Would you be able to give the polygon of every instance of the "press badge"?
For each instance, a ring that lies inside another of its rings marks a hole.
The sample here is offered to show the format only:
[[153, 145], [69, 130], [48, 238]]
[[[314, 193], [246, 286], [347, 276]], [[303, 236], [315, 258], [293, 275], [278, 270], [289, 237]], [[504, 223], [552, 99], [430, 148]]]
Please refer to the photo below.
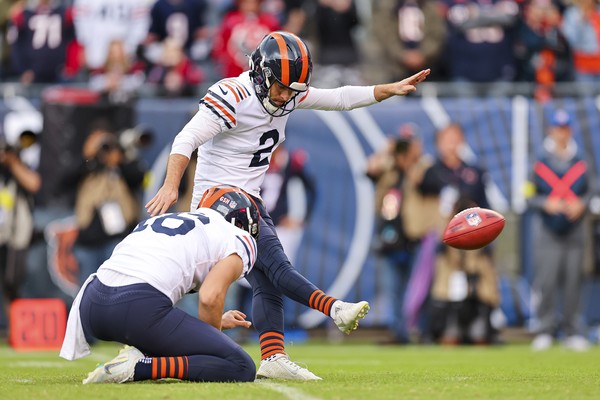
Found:
[[121, 233], [126, 230], [126, 222], [122, 210], [120, 206], [117, 202], [108, 202], [101, 205], [99, 209], [99, 213], [102, 224], [107, 235], [113, 235]]
[[466, 299], [468, 292], [468, 282], [466, 273], [463, 271], [455, 271], [450, 274], [448, 285], [448, 296], [449, 300], [457, 302]]

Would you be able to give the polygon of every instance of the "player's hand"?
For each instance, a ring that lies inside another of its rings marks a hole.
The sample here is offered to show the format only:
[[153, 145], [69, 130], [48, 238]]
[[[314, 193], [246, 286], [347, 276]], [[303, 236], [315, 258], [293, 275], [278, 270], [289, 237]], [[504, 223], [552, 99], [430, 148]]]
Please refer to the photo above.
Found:
[[229, 310], [223, 314], [221, 324], [221, 330], [231, 329], [237, 327], [251, 328], [251, 322], [245, 320], [246, 316], [243, 312], [236, 310]]
[[155, 216], [161, 214], [166, 213], [171, 206], [177, 202], [178, 196], [178, 188], [171, 188], [166, 186], [162, 186], [157, 193], [145, 206], [147, 211], [150, 216]]
[[376, 85], [374, 93], [376, 101], [382, 101], [393, 96], [403, 96], [415, 91], [418, 84], [425, 80], [430, 73], [430, 69], [425, 69], [403, 80], [397, 82], [385, 84]]
[[425, 80], [430, 73], [430, 69], [425, 69], [417, 73], [412, 76], [401, 81], [399, 83], [403, 85], [411, 85], [415, 86]]

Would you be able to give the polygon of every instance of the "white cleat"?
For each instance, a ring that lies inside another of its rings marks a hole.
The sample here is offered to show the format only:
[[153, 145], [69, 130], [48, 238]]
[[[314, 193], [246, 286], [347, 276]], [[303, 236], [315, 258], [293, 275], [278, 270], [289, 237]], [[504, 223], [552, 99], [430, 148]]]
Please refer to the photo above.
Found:
[[531, 344], [531, 346], [532, 350], [538, 352], [545, 351], [551, 348], [553, 343], [553, 338], [551, 335], [547, 334], [538, 334], [534, 339]]
[[98, 383], [122, 383], [133, 380], [135, 366], [140, 359], [144, 358], [144, 356], [137, 348], [130, 346], [125, 346], [120, 351], [118, 355], [110, 361], [106, 363], [98, 365], [95, 370], [89, 373], [87, 378], [83, 380], [83, 384]]
[[584, 337], [579, 335], [573, 335], [568, 337], [564, 340], [563, 344], [566, 349], [571, 350], [577, 352], [584, 352], [589, 350], [590, 344], [588, 340]]
[[265, 379], [300, 380], [304, 381], [315, 380], [323, 380], [311, 372], [307, 369], [300, 366], [290, 360], [287, 354], [278, 353], [261, 361], [257, 374], [257, 379]]
[[357, 329], [360, 319], [364, 318], [370, 309], [368, 302], [364, 301], [356, 303], [349, 303], [338, 300], [333, 304], [331, 315], [335, 323], [342, 332], [348, 334], [353, 330]]

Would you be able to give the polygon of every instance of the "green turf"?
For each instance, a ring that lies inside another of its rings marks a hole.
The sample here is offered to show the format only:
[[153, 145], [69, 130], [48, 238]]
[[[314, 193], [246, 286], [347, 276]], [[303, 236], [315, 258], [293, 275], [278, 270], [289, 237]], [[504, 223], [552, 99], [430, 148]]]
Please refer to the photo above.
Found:
[[[532, 353], [526, 344], [486, 348], [478, 347], [444, 348], [434, 346], [420, 347], [397, 347], [354, 344], [313, 344], [288, 346], [288, 351], [294, 361], [310, 366], [311, 370], [322, 377], [324, 381], [300, 383], [276, 381], [242, 384], [216, 384], [180, 382], [175, 380], [114, 385], [82, 385], [81, 381], [97, 363], [112, 358], [120, 349], [114, 344], [103, 343], [94, 347], [92, 356], [72, 362], [62, 360], [54, 353], [19, 353], [0, 345], [0, 399], [15, 399], [204, 399], [239, 400], [266, 399], [314, 400], [323, 399], [437, 399], [600, 399], [600, 348], [595, 347], [586, 353], [571, 353], [558, 346], [544, 353]], [[258, 346], [247, 346], [253, 358], [258, 359]]]

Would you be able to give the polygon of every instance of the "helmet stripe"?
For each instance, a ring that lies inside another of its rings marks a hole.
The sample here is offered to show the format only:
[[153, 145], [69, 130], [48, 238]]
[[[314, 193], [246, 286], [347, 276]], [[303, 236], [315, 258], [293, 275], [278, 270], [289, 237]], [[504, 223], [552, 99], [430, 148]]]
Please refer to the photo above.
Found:
[[290, 76], [289, 71], [289, 59], [287, 47], [285, 40], [281, 34], [277, 32], [275, 32], [270, 35], [276, 40], [280, 51], [281, 61], [281, 83], [287, 86], [291, 85], [290, 84], [289, 77]]
[[302, 63], [302, 68], [301, 75], [299, 79], [299, 83], [306, 83], [306, 82], [308, 75], [308, 68], [309, 64], [308, 59], [308, 52], [305, 45], [300, 38], [294, 35], [293, 36], [297, 43], [301, 53]]
[[223, 195], [229, 192], [235, 192], [235, 189], [227, 188], [217, 188], [214, 190], [210, 190], [206, 192], [200, 202], [199, 207], [205, 207], [209, 208]]

